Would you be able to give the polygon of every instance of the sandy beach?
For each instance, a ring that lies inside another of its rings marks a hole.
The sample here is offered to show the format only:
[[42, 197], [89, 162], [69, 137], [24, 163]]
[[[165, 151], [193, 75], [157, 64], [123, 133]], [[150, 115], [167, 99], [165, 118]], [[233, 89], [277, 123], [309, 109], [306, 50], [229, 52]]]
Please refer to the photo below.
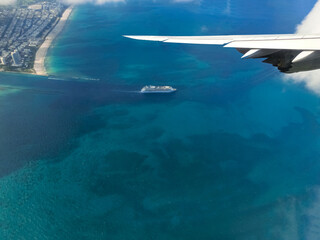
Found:
[[34, 65], [35, 74], [40, 75], [47, 75], [47, 72], [45, 66], [45, 60], [48, 50], [50, 47], [53, 41], [63, 29], [67, 21], [70, 16], [74, 6], [70, 6], [70, 7], [66, 9], [61, 18], [57, 24], [49, 34], [46, 38], [45, 40], [36, 53]]

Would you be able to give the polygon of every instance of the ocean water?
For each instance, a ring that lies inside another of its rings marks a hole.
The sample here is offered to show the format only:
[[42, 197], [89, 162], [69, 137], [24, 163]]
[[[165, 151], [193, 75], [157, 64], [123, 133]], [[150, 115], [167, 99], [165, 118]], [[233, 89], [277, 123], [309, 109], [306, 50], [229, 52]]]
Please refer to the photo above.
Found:
[[[211, 46], [182, 45], [135, 41], [123, 38], [123, 34], [152, 34], [175, 35], [281, 33], [292, 33], [297, 25], [308, 13], [316, 1], [279, 2], [270, 0], [263, 3], [251, 0], [226, 3], [226, 1], [205, 1], [181, 4], [165, 1], [157, 2], [128, 0], [126, 4], [82, 5], [76, 8], [68, 24], [49, 52], [47, 64], [51, 78], [8, 73], [0, 73], [0, 239], [178, 239], [253, 240], [286, 239], [291, 240], [318, 239], [320, 233], [319, 210], [320, 188], [320, 138], [319, 97], [302, 86], [283, 80], [283, 76], [270, 66], [262, 64], [257, 60], [240, 60], [241, 55], [234, 50]], [[137, 92], [146, 84], [167, 84], [179, 88], [175, 94], [144, 96]]]

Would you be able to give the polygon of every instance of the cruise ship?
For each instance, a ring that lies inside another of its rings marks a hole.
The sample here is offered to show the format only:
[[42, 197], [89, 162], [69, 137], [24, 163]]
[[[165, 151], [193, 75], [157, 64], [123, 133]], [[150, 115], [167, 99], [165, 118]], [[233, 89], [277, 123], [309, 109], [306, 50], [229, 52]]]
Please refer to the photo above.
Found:
[[143, 93], [171, 93], [176, 91], [176, 89], [170, 86], [157, 86], [147, 85], [149, 86], [144, 86], [141, 90], [140, 92]]

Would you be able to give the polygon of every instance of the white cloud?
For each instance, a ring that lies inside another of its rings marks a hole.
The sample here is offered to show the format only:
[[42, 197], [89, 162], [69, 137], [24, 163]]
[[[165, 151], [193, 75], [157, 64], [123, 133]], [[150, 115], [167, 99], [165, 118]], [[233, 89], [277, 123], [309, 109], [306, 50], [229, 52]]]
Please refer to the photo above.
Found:
[[[80, 4], [91, 3], [95, 4], [100, 5], [107, 3], [119, 3], [119, 2], [123, 3], [127, 2], [124, 0], [60, 0], [63, 2], [69, 4]], [[0, 0], [1, 1], [3, 0]]]
[[[320, 0], [318, 0], [318, 1], [315, 5], [311, 11], [302, 22], [302, 23], [297, 26], [296, 34], [319, 34], [320, 32]], [[314, 70], [316, 71], [304, 72], [303, 72], [291, 74], [285, 77], [285, 78], [298, 83], [303, 83], [309, 89], [320, 95], [320, 70]]]
[[315, 5], [311, 11], [302, 22], [302, 23], [297, 26], [297, 33], [302, 34], [313, 34], [320, 33], [320, 25], [318, 24], [320, 20], [320, 1], [318, 0], [318, 1]]
[[13, 0], [0, 0], [0, 5], [6, 5], [13, 4], [17, 1]]

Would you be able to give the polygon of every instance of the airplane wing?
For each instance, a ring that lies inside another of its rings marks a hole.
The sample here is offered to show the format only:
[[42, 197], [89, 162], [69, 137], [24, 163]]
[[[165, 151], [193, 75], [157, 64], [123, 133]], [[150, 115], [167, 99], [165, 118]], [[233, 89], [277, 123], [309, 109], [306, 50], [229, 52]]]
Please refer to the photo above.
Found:
[[203, 44], [208, 45], [222, 45], [227, 48], [234, 48], [243, 54], [242, 58], [265, 58], [263, 62], [271, 64], [277, 67], [282, 72], [289, 73], [312, 70], [320, 68], [320, 35], [307, 35], [286, 34], [282, 35], [238, 35], [216, 36], [137, 36], [133, 36], [125, 35], [124, 37], [130, 38], [138, 40], [157, 41], [167, 43]]

